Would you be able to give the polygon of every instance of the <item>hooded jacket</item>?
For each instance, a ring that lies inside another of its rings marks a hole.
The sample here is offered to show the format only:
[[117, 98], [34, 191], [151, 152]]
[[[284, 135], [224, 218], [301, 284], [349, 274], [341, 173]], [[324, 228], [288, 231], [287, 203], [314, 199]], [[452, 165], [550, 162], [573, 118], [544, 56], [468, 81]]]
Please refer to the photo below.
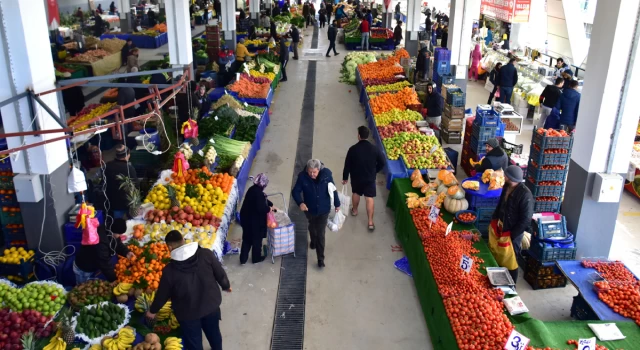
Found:
[[480, 165], [476, 168], [476, 172], [482, 173], [486, 170], [490, 169], [495, 170], [505, 169], [509, 166], [508, 156], [501, 147], [496, 147], [486, 154]]
[[[119, 240], [114, 239], [112, 235], [107, 235], [103, 225], [98, 228], [99, 243], [94, 245], [81, 245], [75, 257], [75, 265], [81, 270], [85, 272], [96, 272], [99, 270], [103, 273], [109, 282], [113, 282], [117, 279], [114, 271], [114, 267], [110, 262], [114, 252], [121, 256], [125, 257], [129, 252], [128, 248]], [[113, 251], [111, 247], [114, 247]]]
[[425, 104], [426, 109], [427, 107], [427, 117], [439, 117], [442, 115], [442, 111], [444, 106], [444, 102], [443, 98], [434, 87], [431, 94], [427, 94]]
[[573, 126], [576, 125], [579, 106], [581, 96], [579, 92], [572, 88], [566, 88], [563, 92], [559, 100], [559, 106], [561, 111], [560, 120], [561, 124]]
[[[331, 209], [331, 204], [328, 189], [328, 183], [334, 183], [331, 171], [327, 168], [322, 167], [315, 181], [309, 176], [306, 167], [303, 171], [299, 173], [296, 183], [292, 191], [292, 196], [299, 207], [303, 202], [307, 206], [309, 214], [314, 216], [328, 214]], [[333, 197], [334, 201], [334, 207], [339, 208], [340, 202], [337, 191], [334, 191]]]
[[163, 269], [159, 287], [149, 311], [154, 314], [158, 312], [167, 301], [172, 300], [172, 309], [178, 321], [186, 321], [199, 319], [218, 311], [221, 303], [221, 295], [220, 288], [227, 291], [230, 287], [230, 283], [222, 266], [211, 250], [200, 248], [197, 242], [192, 242], [175, 249], [171, 253], [171, 260]]

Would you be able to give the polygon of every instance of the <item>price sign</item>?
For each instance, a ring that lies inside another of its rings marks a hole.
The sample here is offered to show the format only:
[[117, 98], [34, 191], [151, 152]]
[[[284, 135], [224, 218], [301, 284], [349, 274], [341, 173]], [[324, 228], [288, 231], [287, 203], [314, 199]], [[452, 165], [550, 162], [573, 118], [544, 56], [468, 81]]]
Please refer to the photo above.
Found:
[[473, 258], [472, 260], [469, 256], [463, 255], [460, 264], [460, 268], [466, 272], [469, 273], [471, 270], [473, 263]]
[[438, 145], [434, 145], [429, 152], [431, 154], [432, 154], [438, 149]]
[[435, 195], [431, 195], [428, 200], [427, 205], [428, 206], [434, 206], [436, 202], [437, 198], [437, 196]]
[[217, 121], [218, 121], [219, 117], [218, 119], [218, 116], [214, 116], [214, 120]]
[[521, 334], [514, 329], [511, 333], [504, 347], [504, 350], [522, 350], [526, 349], [529, 343], [530, 339]]
[[204, 157], [204, 153], [202, 149], [198, 151], [198, 154], [202, 157]]
[[228, 93], [226, 89], [224, 91], [225, 95], [228, 95]]
[[440, 209], [434, 206], [432, 206], [429, 214], [429, 218], [432, 222], [436, 222], [436, 220], [438, 216]]
[[244, 106], [247, 107], [248, 105], [248, 103], [246, 102], [244, 102]]
[[209, 138], [209, 143], [214, 144], [215, 144], [215, 140], [211, 138], [210, 140]]
[[592, 338], [584, 339], [579, 339], [578, 344], [578, 350], [595, 350], [596, 348], [596, 339], [597, 338], [593, 337]]
[[451, 231], [452, 230], [453, 220], [452, 223], [451, 221], [447, 227], [445, 234], [445, 237], [448, 236], [448, 235]]
[[240, 79], [240, 73], [236, 73], [236, 81], [239, 81]]

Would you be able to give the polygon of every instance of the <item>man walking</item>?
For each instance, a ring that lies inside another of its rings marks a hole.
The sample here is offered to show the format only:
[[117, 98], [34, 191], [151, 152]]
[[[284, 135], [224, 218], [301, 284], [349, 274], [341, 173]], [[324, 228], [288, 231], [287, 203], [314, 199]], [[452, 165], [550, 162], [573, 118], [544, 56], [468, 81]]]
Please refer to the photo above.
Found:
[[561, 95], [562, 95], [562, 88], [564, 84], [564, 79], [561, 77], [557, 77], [555, 80], [555, 85], [550, 85], [546, 86], [539, 98], [540, 103], [541, 117], [539, 126], [544, 127], [546, 119], [551, 113], [553, 108], [558, 108]]
[[163, 269], [160, 283], [153, 302], [146, 314], [147, 318], [154, 319], [158, 311], [171, 299], [172, 309], [180, 325], [182, 340], [185, 349], [203, 350], [202, 333], [204, 333], [212, 350], [222, 350], [222, 337], [220, 332], [219, 323], [221, 317], [220, 306], [222, 298], [220, 288], [228, 292], [232, 291], [229, 280], [221, 264], [211, 250], [199, 247], [198, 242], [186, 243], [179, 231], [172, 230], [166, 235], [165, 240], [171, 253], [171, 260]]
[[286, 46], [286, 41], [283, 34], [280, 38], [279, 45], [280, 47], [279, 58], [281, 65], [282, 78], [281, 78], [280, 82], [287, 82], [286, 66], [288, 62], [289, 58], [289, 48], [290, 47]]
[[331, 24], [331, 19], [333, 12], [334, 7], [331, 1], [327, 1], [326, 7], [327, 23]]
[[333, 48], [334, 56], [340, 55], [339, 54], [336, 50], [335, 43], [337, 36], [337, 22], [335, 19], [332, 24], [329, 26], [328, 33], [328, 39], [330, 43], [329, 47], [326, 54], [326, 57], [331, 57], [329, 54]]
[[577, 90], [578, 82], [574, 80], [570, 80], [567, 88], [566, 86], [560, 98], [559, 106], [561, 111], [560, 118], [560, 125], [565, 128], [568, 132], [572, 132], [576, 125], [581, 95]]
[[349, 148], [346, 157], [344, 166], [342, 183], [346, 184], [351, 175], [352, 199], [353, 205], [351, 211], [351, 216], [357, 216], [359, 203], [361, 195], [365, 197], [367, 215], [368, 217], [368, 228], [370, 232], [376, 229], [373, 221], [374, 207], [374, 199], [376, 195], [376, 174], [384, 168], [385, 164], [385, 158], [375, 145], [371, 144], [368, 140], [371, 131], [365, 126], [361, 126], [357, 129], [358, 133], [358, 143]]
[[305, 1], [302, 12], [304, 18], [306, 22], [305, 28], [309, 26], [311, 20], [310, 11], [310, 6], [308, 1]]
[[515, 62], [515, 58], [511, 58], [508, 64], [502, 67], [499, 72], [500, 76], [499, 80], [500, 82], [500, 102], [510, 104], [514, 86], [518, 83], [518, 74], [516, 69], [513, 63]]
[[293, 57], [294, 61], [299, 59], [298, 52], [298, 47], [300, 39], [300, 35], [299, 31], [295, 25], [292, 25], [291, 30], [291, 35], [293, 51], [294, 56]]

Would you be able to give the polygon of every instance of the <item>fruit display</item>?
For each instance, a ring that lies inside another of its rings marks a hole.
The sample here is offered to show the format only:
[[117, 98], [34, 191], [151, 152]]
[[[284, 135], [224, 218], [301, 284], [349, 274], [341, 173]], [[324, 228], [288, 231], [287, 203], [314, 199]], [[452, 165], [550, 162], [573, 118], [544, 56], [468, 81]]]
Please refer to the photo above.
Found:
[[87, 129], [88, 127], [87, 125], [74, 128], [74, 126], [83, 122], [88, 121], [111, 110], [117, 103], [106, 103], [104, 104], [92, 104], [83, 108], [77, 115], [78, 116], [73, 116], [67, 120], [67, 125], [72, 128], [76, 131], [81, 131]]
[[34, 250], [26, 250], [22, 247], [12, 247], [10, 248], [4, 249], [3, 254], [0, 258], [0, 263], [7, 264], [20, 264], [29, 261], [33, 261], [35, 254]]
[[393, 160], [397, 159], [402, 155], [406, 163], [408, 162], [409, 168], [428, 169], [442, 169], [447, 167], [448, 161], [445, 153], [435, 136], [431, 135], [426, 135], [419, 133], [399, 132], [393, 137], [387, 138], [382, 141], [389, 159]]
[[459, 214], [457, 217], [460, 222], [465, 223], [471, 223], [475, 221], [477, 217], [474, 213], [469, 212], [466, 212]]
[[165, 243], [155, 242], [140, 247], [132, 244], [128, 246], [129, 250], [135, 254], [136, 258], [130, 259], [123, 257], [119, 257], [115, 267], [115, 272], [119, 282], [132, 283], [134, 288], [142, 290], [157, 290], [164, 266], [170, 261], [170, 256], [168, 248]]
[[56, 322], [50, 322], [52, 316], [46, 316], [37, 311], [31, 310], [26, 310], [19, 312], [12, 311], [8, 308], [2, 308], [0, 311], [0, 349], [26, 349], [22, 342], [25, 341], [29, 344], [33, 344], [36, 338], [47, 337], [54, 333], [56, 326]]
[[508, 131], [518, 131], [520, 130], [518, 126], [514, 123], [511, 121], [507, 119], [503, 119], [503, 120], [505, 124], [505, 130]]
[[367, 93], [376, 93], [402, 90], [403, 88], [411, 86], [411, 84], [407, 81], [399, 81], [401, 82], [396, 82], [388, 84], [376, 85], [370, 85], [365, 88]]
[[153, 333], [148, 333], [145, 337], [143, 342], [138, 344], [131, 349], [136, 350], [161, 350], [162, 348], [162, 344], [160, 343], [160, 339], [157, 334]]
[[342, 66], [341, 73], [342, 75], [340, 81], [345, 82], [351, 84], [355, 84], [356, 76], [356, 68], [360, 65], [369, 63], [376, 62], [375, 54], [371, 53], [363, 52], [351, 52], [345, 56]]
[[563, 130], [556, 130], [551, 128], [547, 129], [542, 128], [538, 128], [536, 131], [538, 134], [547, 136], [552, 137], [565, 137], [570, 135], [565, 131]]
[[395, 121], [387, 125], [382, 126], [378, 126], [378, 131], [381, 139], [383, 139], [395, 136], [398, 132], [418, 132], [415, 123], [404, 120], [399, 121]]
[[109, 38], [105, 39], [101, 39], [98, 45], [98, 47], [108, 52], [113, 53], [120, 52], [126, 43], [126, 42], [127, 41], [116, 38]]
[[101, 303], [87, 306], [81, 309], [76, 317], [74, 317], [76, 336], [82, 340], [89, 343], [94, 343], [113, 332], [117, 332], [121, 328], [128, 323], [129, 318], [129, 314], [126, 306], [114, 304], [110, 302], [101, 302]]
[[408, 121], [412, 122], [423, 120], [422, 114], [411, 110], [402, 110], [395, 108], [389, 111], [378, 114], [373, 117], [378, 127], [385, 126], [390, 124], [396, 121]]
[[371, 63], [362, 64], [359, 68], [360, 74], [362, 80], [373, 78], [383, 79], [395, 77], [397, 75], [404, 75], [404, 69], [398, 64], [401, 58], [406, 58], [410, 57], [409, 53], [404, 49], [399, 49], [394, 52], [394, 54], [385, 59], [378, 60]]
[[104, 280], [91, 280], [74, 287], [69, 294], [68, 298], [71, 305], [77, 308], [105, 301], [111, 300], [113, 289], [115, 284]]
[[[135, 306], [135, 310], [143, 314], [147, 312], [150, 308], [154, 300], [155, 296], [155, 290], [150, 293], [143, 293], [136, 298]], [[172, 313], [171, 305], [171, 301], [168, 301], [156, 314], [156, 321], [162, 321], [169, 318]]]
[[132, 345], [135, 340], [135, 330], [128, 326], [126, 326], [119, 330], [116, 336], [112, 337], [108, 336], [104, 337], [101, 341], [101, 350], [114, 350], [129, 349]]
[[504, 173], [501, 169], [496, 171], [490, 169], [486, 169], [482, 175], [481, 179], [483, 183], [489, 183], [488, 189], [491, 190], [501, 189], [505, 183], [505, 178]]
[[[568, 149], [558, 148], [546, 148], [543, 153], [546, 154], [568, 154], [569, 152], [569, 150]], [[540, 146], [536, 145], [538, 144], [533, 144], [534, 149], [535, 149], [538, 151], [540, 151]]]
[[371, 38], [374, 39], [389, 39], [393, 38], [393, 32], [391, 29], [387, 28], [371, 28]]
[[389, 111], [395, 108], [400, 110], [404, 110], [411, 106], [422, 105], [418, 98], [416, 91], [408, 87], [406, 87], [399, 91], [394, 93], [383, 93], [377, 96], [371, 98], [369, 102], [373, 115]]
[[70, 62], [75, 62], [92, 63], [98, 61], [106, 56], [109, 56], [111, 53], [102, 49], [96, 49], [94, 50], [90, 50], [72, 57], [65, 59]]
[[165, 350], [178, 350], [183, 348], [182, 341], [180, 338], [174, 337], [169, 337], [164, 341]]
[[[203, 212], [196, 212], [192, 207], [188, 205], [181, 209], [177, 206], [165, 211], [166, 210], [150, 210], [145, 216], [145, 220], [150, 224], [163, 222], [169, 224], [175, 221], [183, 225], [189, 223], [196, 227], [210, 225], [219, 226], [221, 216], [224, 209], [224, 204], [223, 203], [219, 212], [217, 208], [215, 210], [216, 217], [211, 211]], [[220, 196], [224, 196], [220, 190]]]
[[479, 190], [479, 181], [474, 181], [471, 180], [463, 182], [462, 187], [467, 190], [472, 190], [476, 191]]
[[[565, 170], [566, 166], [562, 165], [544, 165], [540, 168], [543, 170]], [[539, 166], [535, 161], [531, 160], [532, 165], [535, 167], [539, 167]]]
[[117, 301], [121, 303], [125, 303], [128, 299], [129, 296], [134, 294], [135, 293], [135, 289], [133, 288], [133, 284], [131, 283], [121, 282], [123, 283], [117, 283], [117, 284], [113, 289], [113, 293], [116, 297]]
[[559, 197], [551, 196], [541, 196], [539, 197], [535, 197], [535, 201], [544, 202], [556, 202], [560, 200], [560, 198]]
[[57, 283], [44, 281], [37, 281], [26, 284], [23, 288], [8, 288], [0, 282], [0, 289], [4, 295], [0, 296], [4, 301], [4, 305], [10, 307], [12, 311], [19, 312], [25, 310], [32, 310], [37, 311], [46, 316], [53, 316], [63, 306], [67, 299], [67, 294], [63, 287]]

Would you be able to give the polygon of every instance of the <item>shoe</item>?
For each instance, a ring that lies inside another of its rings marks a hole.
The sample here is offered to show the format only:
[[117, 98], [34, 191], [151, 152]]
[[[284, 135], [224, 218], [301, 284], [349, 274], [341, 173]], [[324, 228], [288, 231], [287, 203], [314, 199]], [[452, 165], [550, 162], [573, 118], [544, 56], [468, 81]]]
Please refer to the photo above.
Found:
[[284, 78], [286, 79], [281, 79], [280, 82], [285, 82], [289, 79]]
[[320, 268], [324, 268], [325, 266], [325, 265], [324, 261], [320, 260], [319, 262], [318, 260], [318, 267]]
[[260, 260], [253, 262], [251, 263], [255, 264], [258, 264], [264, 261], [266, 257], [262, 256], [260, 259]]
[[336, 56], [340, 55], [340, 53], [335, 53], [334, 56]]
[[295, 60], [296, 60], [300, 59], [297, 57], [292, 58]]
[[310, 245], [310, 249], [313, 249], [311, 250], [315, 249], [315, 243], [311, 242]]
[[332, 57], [328, 54], [326, 54], [326, 57]]

